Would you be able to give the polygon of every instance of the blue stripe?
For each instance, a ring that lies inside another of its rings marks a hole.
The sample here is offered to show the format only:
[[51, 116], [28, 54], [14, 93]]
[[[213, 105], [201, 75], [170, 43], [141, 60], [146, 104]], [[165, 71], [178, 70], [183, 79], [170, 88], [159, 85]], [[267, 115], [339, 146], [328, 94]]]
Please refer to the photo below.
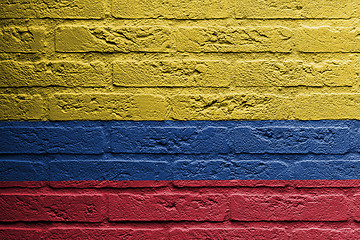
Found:
[[149, 121], [133, 121], [35, 122], [0, 122], [0, 181], [25, 181], [114, 180], [228, 180], [232, 179], [247, 180], [252, 179], [259, 180], [346, 179], [360, 179], [360, 140], [359, 121], [325, 121]]

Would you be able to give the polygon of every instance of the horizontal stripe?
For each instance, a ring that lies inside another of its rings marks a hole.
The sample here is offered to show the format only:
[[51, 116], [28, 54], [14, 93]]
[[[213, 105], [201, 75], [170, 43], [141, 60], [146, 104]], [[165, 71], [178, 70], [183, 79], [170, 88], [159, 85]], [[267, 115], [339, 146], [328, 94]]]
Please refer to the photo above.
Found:
[[0, 122], [0, 181], [59, 181], [82, 180], [229, 180], [233, 179], [246, 180], [267, 180], [326, 179], [330, 180], [353, 179], [360, 179], [360, 126], [358, 121], [254, 121], [250, 122], [240, 121], [197, 121], [181, 122], [167, 121], [163, 122], [125, 121], [99, 122]]
[[[92, 181], [70, 182], [44, 182], [38, 189], [32, 188], [29, 182], [17, 182], [17, 190], [11, 192], [12, 182], [2, 182], [0, 188], [9, 188], [0, 195], [1, 210], [9, 214], [0, 215], [0, 222], [54, 222], [98, 222], [109, 221], [114, 222], [183, 221], [206, 222], [239, 221], [245, 222], [264, 221], [306, 221], [311, 222], [334, 221], [339, 222], [356, 221], [360, 219], [359, 207], [360, 195], [356, 190], [359, 186], [359, 180], [355, 181], [236, 181], [219, 181], [221, 187], [215, 188], [211, 181], [195, 181], [202, 184], [202, 190], [191, 188], [193, 181], [183, 181], [184, 185], [180, 186], [177, 182], [163, 182], [163, 186], [159, 186], [158, 181], [133, 181], [130, 185], [122, 181], [111, 182], [107, 181]], [[119, 191], [104, 191], [104, 188], [118, 187]], [[20, 186], [27, 189], [26, 191], [19, 189]], [[78, 190], [86, 187], [86, 191]], [[347, 184], [346, 189], [341, 184]], [[64, 214], [53, 214], [59, 212]]]
[[230, 180], [232, 181], [101, 181], [27, 182], [1, 182], [0, 208], [5, 214], [0, 214], [0, 239], [90, 239], [120, 239], [155, 239], [278, 239], [358, 239], [360, 232], [358, 224], [360, 217], [360, 197], [359, 192], [360, 180], [336, 181], [332, 180], [258, 181]]

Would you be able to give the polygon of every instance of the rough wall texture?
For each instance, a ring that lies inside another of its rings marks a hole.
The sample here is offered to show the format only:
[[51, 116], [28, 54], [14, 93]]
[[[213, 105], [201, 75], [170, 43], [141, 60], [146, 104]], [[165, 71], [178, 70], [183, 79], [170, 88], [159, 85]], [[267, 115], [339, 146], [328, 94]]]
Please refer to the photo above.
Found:
[[0, 86], [1, 120], [269, 120], [360, 119], [360, 98], [358, 82], [360, 71], [360, 31], [359, 27], [360, 3], [355, 0], [324, 0], [304, 1], [276, 0], [272, 1], [228, 0], [223, 1], [205, 0], [130, 0], [78, 0], [74, 1], [62, 0], [11, 0], [0, 3], [1, 18], [0, 41]]
[[64, 0], [1, 0], [0, 8], [0, 239], [354, 239], [360, 239], [360, 121], [360, 13], [360, 2], [356, 0]]

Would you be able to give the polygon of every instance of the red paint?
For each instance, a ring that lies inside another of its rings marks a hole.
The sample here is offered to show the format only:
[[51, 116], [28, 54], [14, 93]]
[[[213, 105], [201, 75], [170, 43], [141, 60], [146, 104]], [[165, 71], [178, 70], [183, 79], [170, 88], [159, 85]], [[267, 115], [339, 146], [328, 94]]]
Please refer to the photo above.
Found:
[[13, 195], [5, 194], [0, 195], [0, 212], [4, 214], [0, 214], [0, 221], [4, 222], [27, 221], [56, 221], [67, 222], [71, 221], [78, 222], [100, 222], [104, 219], [106, 205], [105, 204], [105, 200], [103, 196], [98, 194], [76, 194], [66, 195], [59, 193], [50, 195], [48, 194], [18, 194]]
[[313, 228], [311, 229], [298, 229], [293, 232], [292, 236], [291, 236], [293, 240], [299, 240], [320, 239], [328, 239], [351, 240], [355, 240], [360, 238], [360, 230], [354, 231], [350, 229], [343, 229], [339, 230], [329, 229], [323, 229]]
[[16, 240], [25, 239], [32, 240], [39, 239], [44, 239], [44, 231], [40, 228], [30, 228], [26, 229], [18, 228], [0, 228], [0, 239], [7, 240]]
[[154, 239], [234, 239], [234, 236], [246, 236], [246, 239], [360, 239], [360, 180], [339, 181], [321, 180], [303, 181], [299, 180], [289, 181], [245, 181], [234, 180], [230, 181], [83, 181], [61, 182], [0, 182], [0, 239]]
[[162, 229], [137, 229], [125, 228], [121, 229], [117, 228], [95, 228], [91, 229], [87, 228], [78, 228], [74, 229], [68, 228], [59, 228], [55, 229], [51, 229], [47, 235], [47, 239], [62, 239], [66, 240], [70, 239], [72, 240], [93, 239], [116, 240], [124, 239], [129, 240], [149, 239], [158, 240], [163, 240], [167, 239], [167, 233]]
[[330, 194], [317, 196], [301, 195], [291, 195], [285, 194], [281, 195], [265, 194], [260, 193], [256, 194], [231, 195], [230, 204], [231, 219], [239, 221], [346, 221], [349, 217], [349, 209], [350, 201], [343, 195], [334, 195]]
[[157, 194], [131, 194], [109, 195], [109, 217], [110, 221], [223, 221], [226, 213], [228, 200], [224, 195], [216, 194], [178, 194], [161, 193]]
[[235, 239], [247, 239], [266, 240], [273, 239], [280, 240], [284, 240], [289, 239], [285, 229], [275, 228], [268, 229], [256, 228], [242, 228], [238, 229], [230, 228], [218, 228], [220, 229], [212, 228], [203, 228], [187, 229], [181, 228], [179, 229], [175, 229], [170, 232], [170, 240], [187, 240], [210, 239], [226, 239], [230, 240]]

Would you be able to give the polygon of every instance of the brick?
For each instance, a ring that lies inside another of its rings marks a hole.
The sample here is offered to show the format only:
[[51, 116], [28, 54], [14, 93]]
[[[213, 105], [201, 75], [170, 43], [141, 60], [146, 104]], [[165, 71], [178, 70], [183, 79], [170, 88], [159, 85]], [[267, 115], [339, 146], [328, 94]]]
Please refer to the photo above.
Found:
[[47, 239], [57, 239], [55, 240], [64, 239], [82, 240], [85, 239], [102, 239], [111, 240], [126, 239], [130, 240], [147, 239], [156, 239], [163, 240], [168, 239], [166, 231], [163, 229], [138, 229], [130, 228], [126, 229], [118, 228], [54, 228], [50, 230]]
[[351, 229], [345, 228], [337, 230], [333, 229], [314, 228], [310, 228], [308, 229], [296, 229], [292, 232], [291, 237], [291, 239], [297, 240], [318, 239], [335, 239], [350, 240], [357, 239], [354, 235], [353, 231]]
[[100, 222], [103, 220], [105, 212], [104, 199], [103, 195], [95, 194], [92, 195], [88, 194], [66, 195], [34, 194], [10, 195], [2, 194], [4, 195], [0, 195], [0, 212], [5, 214], [0, 214], [0, 221], [5, 222], [28, 221], [79, 222]]
[[217, 27], [179, 27], [176, 32], [176, 47], [178, 51], [183, 52], [291, 52], [293, 45], [293, 33], [290, 29], [283, 27]]
[[199, 19], [226, 18], [230, 16], [230, 1], [226, 0], [222, 1], [210, 0], [184, 0], [180, 1], [174, 0], [165, 1], [157, 0], [112, 0], [112, 13], [114, 17], [119, 18], [155, 18], [178, 19]]
[[93, 94], [55, 94], [50, 101], [50, 120], [164, 120], [167, 111], [168, 105], [164, 97], [156, 95], [136, 94], [117, 94], [95, 93]]
[[7, 27], [0, 27], [0, 52], [13, 53], [33, 53], [42, 52], [45, 48], [45, 31], [41, 28], [32, 27], [12, 26]]
[[297, 50], [301, 52], [341, 52], [360, 52], [360, 46], [359, 29], [351, 27], [331, 27], [327, 26], [315, 27], [305, 27], [305, 26], [297, 30], [296, 37], [296, 42]]
[[191, 228], [187, 229], [181, 228], [174, 228], [170, 233], [170, 240], [186, 240], [209, 239], [220, 239], [224, 240], [241, 239], [249, 239], [266, 240], [273, 239], [280, 240], [284, 240], [288, 239], [285, 229], [279, 228], [271, 228], [267, 229], [263, 228], [236, 228], [238, 229], [232, 228]]
[[348, 179], [360, 179], [360, 161], [341, 160], [331, 161], [322, 161], [308, 160], [306, 161], [301, 161], [294, 164], [293, 171], [293, 177], [296, 179], [319, 179], [336, 180], [343, 179], [341, 180]]
[[[355, 207], [354, 208], [354, 217], [355, 221], [360, 222], [360, 194], [355, 194], [354, 197], [353, 203]], [[360, 236], [360, 231], [358, 231], [358, 235]]]
[[162, 127], [156, 128], [131, 127], [127, 128], [112, 128], [110, 136], [111, 140], [110, 141], [111, 152], [116, 153], [224, 153], [228, 152], [228, 147], [226, 143], [227, 133], [227, 129], [225, 128], [210, 127], [202, 129], [198, 129], [193, 127], [185, 128], [187, 127]]
[[0, 181], [32, 181], [36, 180], [39, 181], [43, 181], [47, 180], [47, 175], [46, 170], [44, 164], [37, 162], [24, 161], [4, 160], [0, 160]]
[[205, 180], [203, 179], [211, 180], [228, 179], [232, 179], [233, 175], [230, 168], [232, 166], [229, 162], [222, 160], [202, 160], [196, 161], [184, 160], [175, 161], [172, 165], [171, 170], [170, 180]]
[[45, 113], [45, 107], [44, 102], [41, 96], [36, 94], [35, 95], [19, 94], [0, 94], [0, 120], [38, 120], [42, 119]]
[[92, 154], [99, 154], [103, 152], [105, 138], [101, 128], [88, 128], [76, 127], [72, 128], [50, 127], [40, 127], [36, 128], [26, 127], [5, 127], [0, 129], [0, 134], [3, 138], [0, 138], [0, 153], [7, 153], [24, 154], [31, 153], [36, 154], [53, 153]]
[[[238, 180], [265, 179], [289, 179], [290, 177], [288, 170], [288, 165], [282, 162], [272, 161], [245, 160], [241, 161], [208, 160], [199, 160], [195, 161], [185, 160], [180, 160], [174, 162], [171, 168], [170, 180], [227, 180], [234, 179]], [[208, 182], [209, 187], [213, 185]]]
[[50, 163], [50, 180], [53, 181], [94, 180], [166, 180], [168, 177], [168, 167], [166, 162], [162, 161], [138, 161], [132, 160], [128, 161], [112, 160], [83, 161], [75, 160], [70, 161], [54, 161]]
[[290, 179], [290, 174], [288, 168], [290, 167], [286, 163], [278, 161], [270, 161], [248, 160], [244, 160], [242, 161], [232, 161], [232, 164], [230, 168], [232, 175], [232, 179], [241, 180], [250, 180], [257, 179], [262, 180], [266, 179], [267, 180], [271, 180]]
[[336, 120], [360, 119], [360, 94], [352, 93], [328, 94], [324, 93], [320, 94], [315, 93], [313, 94], [300, 94], [294, 97], [293, 103], [292, 103], [294, 111], [294, 116], [296, 120], [323, 120], [321, 119]]
[[334, 0], [330, 1], [316, 0], [312, 1], [302, 0], [277, 0], [273, 1], [253, 0], [240, 0], [236, 2], [236, 10], [235, 8], [236, 18], [268, 19], [320, 19], [325, 18], [330, 19], [349, 18], [353, 16], [354, 5], [354, 1], [350, 0]]
[[173, 45], [172, 33], [169, 28], [164, 26], [130, 26], [113, 28], [111, 27], [95, 27], [91, 28], [84, 26], [60, 26], [56, 31], [55, 42], [57, 52], [136, 52], [170, 52]]
[[50, 18], [73, 19], [97, 19], [104, 18], [105, 15], [104, 4], [103, 0], [76, 0], [72, 1], [60, 0], [61, 1], [53, 0], [44, 1], [38, 0], [14, 0], [12, 1], [5, 1], [0, 4], [0, 9], [2, 10], [2, 14], [1, 18]]
[[12, 240], [27, 239], [44, 239], [44, 237], [45, 233], [40, 229], [22, 228], [0, 228], [0, 239]]
[[283, 87], [296, 87], [301, 86], [320, 87], [329, 86], [333, 87], [344, 86], [352, 86], [355, 84], [354, 79], [356, 79], [356, 65], [350, 61], [332, 60], [327, 60], [319, 63], [297, 60], [278, 61], [272, 60], [259, 60], [245, 61], [241, 61], [237, 61], [233, 64], [232, 73], [232, 80], [234, 85], [242, 87], [270, 87], [274, 86]]
[[289, 107], [288, 98], [273, 95], [247, 94], [209, 94], [185, 94], [181, 95], [176, 95], [170, 98], [171, 100], [170, 104], [172, 108], [172, 112], [170, 112], [169, 117], [172, 120], [268, 120], [270, 115], [272, 119], [289, 119], [292, 111]]
[[112, 221], [223, 221], [227, 207], [227, 202], [224, 196], [217, 194], [166, 194], [144, 194], [146, 195], [131, 194], [109, 195], [109, 220]]
[[236, 153], [284, 153], [288, 154], [299, 153], [303, 153], [342, 154], [348, 152], [351, 147], [350, 129], [341, 127], [315, 127], [317, 128], [304, 127], [299, 128], [293, 127], [288, 127], [273, 126], [269, 127], [261, 127], [257, 128], [243, 127], [234, 128], [230, 133], [229, 138], [231, 146]]
[[88, 63], [71, 61], [33, 62], [2, 61], [0, 64], [0, 87], [48, 87], [52, 86], [71, 87], [103, 87], [107, 84], [105, 76], [105, 67], [103, 63], [95, 62]]
[[136, 87], [216, 87], [227, 87], [230, 83], [230, 75], [229, 62], [225, 61], [209, 60], [204, 61], [196, 60], [162, 60], [160, 61], [118, 61], [113, 64], [113, 82], [115, 86]]
[[348, 202], [344, 195], [319, 195], [315, 196], [307, 195], [271, 195], [267, 194], [247, 195], [238, 195], [236, 194], [231, 196], [230, 211], [230, 217], [232, 220], [243, 221], [345, 221], [349, 218], [348, 213]]

